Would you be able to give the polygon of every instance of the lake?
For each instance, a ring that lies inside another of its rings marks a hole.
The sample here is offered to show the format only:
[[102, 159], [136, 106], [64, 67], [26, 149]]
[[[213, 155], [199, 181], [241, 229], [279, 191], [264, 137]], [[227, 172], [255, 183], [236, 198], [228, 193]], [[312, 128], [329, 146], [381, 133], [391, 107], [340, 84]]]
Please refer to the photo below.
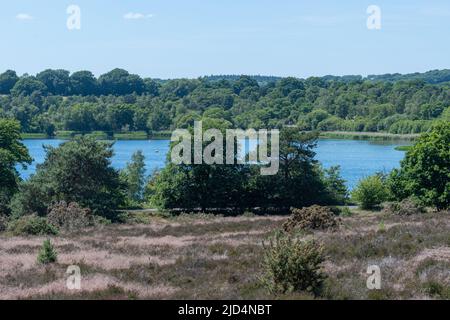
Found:
[[[409, 144], [406, 142], [384, 142], [360, 140], [320, 139], [316, 150], [316, 159], [320, 161], [326, 169], [331, 166], [340, 165], [343, 178], [347, 181], [348, 188], [352, 189], [361, 178], [375, 173], [381, 171], [387, 172], [399, 166], [400, 159], [403, 159], [405, 152], [395, 150], [396, 146]], [[114, 147], [115, 154], [112, 160], [112, 164], [115, 168], [120, 169], [124, 168], [134, 152], [140, 149], [144, 153], [147, 173], [150, 174], [157, 169], [163, 168], [165, 163], [167, 153], [169, 149], [169, 140], [121, 140], [115, 142]], [[25, 170], [18, 168], [22, 178], [27, 179], [36, 169], [36, 164], [43, 162], [45, 157], [43, 145], [58, 146], [63, 140], [39, 140], [24, 140], [24, 142], [34, 160], [33, 164]]]

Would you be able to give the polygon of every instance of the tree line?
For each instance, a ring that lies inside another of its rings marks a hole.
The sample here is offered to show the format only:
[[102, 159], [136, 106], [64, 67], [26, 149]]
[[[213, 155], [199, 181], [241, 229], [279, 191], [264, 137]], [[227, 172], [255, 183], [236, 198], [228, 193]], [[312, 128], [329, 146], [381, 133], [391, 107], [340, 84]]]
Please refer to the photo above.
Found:
[[330, 76], [301, 79], [289, 77], [285, 78], [254, 76], [214, 76], [191, 79], [160, 80], [140, 77], [121, 69], [115, 69], [97, 78], [89, 71], [79, 71], [71, 74], [65, 70], [46, 70], [34, 76], [28, 75], [19, 76], [10, 70], [0, 74], [0, 117], [19, 120], [22, 133], [44, 133], [50, 137], [59, 131], [88, 132], [97, 131], [120, 132], [144, 131], [148, 133], [187, 127], [194, 121], [204, 117], [226, 119], [236, 128], [282, 128], [286, 126], [294, 126], [302, 130], [382, 132], [407, 134], [425, 132], [438, 120], [450, 120], [450, 83], [445, 81], [449, 70], [435, 71], [423, 74], [371, 76], [367, 78], [356, 76], [334, 77]]

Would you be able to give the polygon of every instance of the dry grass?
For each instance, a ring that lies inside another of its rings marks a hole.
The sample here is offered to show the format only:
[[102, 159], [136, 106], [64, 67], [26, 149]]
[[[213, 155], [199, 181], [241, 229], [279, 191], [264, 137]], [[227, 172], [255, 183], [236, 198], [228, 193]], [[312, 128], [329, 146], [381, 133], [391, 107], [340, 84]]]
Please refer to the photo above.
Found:
[[[188, 299], [223, 299], [310, 298], [301, 293], [287, 295], [280, 297], [269, 296], [259, 281], [263, 240], [280, 228], [286, 217], [216, 217], [200, 215], [184, 216], [174, 218], [146, 217], [146, 224], [132, 224], [112, 225], [87, 229], [80, 233], [64, 234], [51, 239], [58, 253], [58, 262], [50, 266], [41, 266], [36, 263], [36, 257], [44, 237], [11, 237], [0, 234], [0, 299]], [[308, 232], [301, 236], [315, 238], [325, 244], [327, 259], [324, 268], [328, 276], [323, 298], [330, 299], [450, 299], [450, 217], [448, 213], [430, 213], [408, 217], [386, 216], [379, 213], [359, 212], [351, 217], [343, 217], [341, 227], [335, 232], [322, 231]], [[67, 267], [73, 264], [80, 266], [82, 275], [81, 291], [71, 291], [66, 288]], [[383, 289], [371, 291], [366, 288], [367, 270], [368, 265], [380, 265]]]

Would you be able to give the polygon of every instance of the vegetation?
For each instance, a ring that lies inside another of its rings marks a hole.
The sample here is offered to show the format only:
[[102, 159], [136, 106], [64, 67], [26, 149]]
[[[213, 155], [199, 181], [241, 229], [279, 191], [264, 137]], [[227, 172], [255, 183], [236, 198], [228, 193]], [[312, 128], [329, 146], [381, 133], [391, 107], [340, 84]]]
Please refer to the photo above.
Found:
[[450, 202], [450, 121], [435, 124], [431, 131], [422, 135], [411, 149], [407, 152], [404, 160], [402, 160], [400, 169], [393, 170], [390, 176], [389, 183], [391, 192], [396, 199], [401, 200], [411, 196], [418, 198], [423, 204], [434, 207], [440, 210], [449, 208]]
[[[183, 164], [177, 165], [168, 161], [165, 168], [150, 181], [147, 189], [150, 196], [151, 203], [163, 209], [179, 209], [187, 211], [199, 208], [203, 211], [214, 209], [228, 210], [235, 213], [242, 212], [258, 207], [265, 212], [288, 212], [291, 207], [301, 207], [316, 204], [329, 204], [344, 203], [347, 193], [344, 182], [339, 176], [339, 168], [333, 168], [324, 172], [314, 158], [315, 154], [313, 149], [316, 145], [317, 134], [311, 133], [303, 133], [295, 128], [284, 128], [280, 135], [280, 161], [278, 174], [272, 175], [260, 175], [260, 165], [252, 164], [236, 164], [232, 165], [210, 164]], [[208, 127], [207, 120], [202, 127], [205, 131]], [[238, 156], [236, 151], [234, 158]]]
[[61, 201], [51, 206], [48, 211], [47, 219], [49, 223], [61, 230], [70, 231], [78, 231], [83, 229], [93, 224], [93, 221], [90, 209], [85, 209], [80, 207], [77, 203], [73, 202], [68, 204], [64, 201]]
[[127, 194], [127, 199], [131, 206], [136, 205], [144, 201], [144, 189], [146, 181], [145, 170], [145, 164], [144, 162], [145, 158], [141, 150], [139, 150], [132, 155], [131, 162], [127, 164], [126, 168], [120, 172], [122, 180], [126, 186]]
[[25, 146], [20, 141], [20, 126], [18, 122], [6, 119], [0, 119], [0, 182], [1, 180], [0, 189], [0, 215], [4, 214], [5, 215], [9, 213], [8, 205], [11, 198], [18, 188], [19, 176], [15, 165], [20, 165], [24, 166], [31, 163], [31, 158]]
[[389, 191], [386, 185], [386, 180], [384, 176], [380, 174], [375, 175], [371, 176], [361, 179], [356, 187], [352, 192], [353, 199], [359, 203], [362, 209], [374, 209], [379, 207], [384, 201], [388, 200], [389, 195]]
[[283, 229], [287, 232], [291, 232], [295, 230], [317, 230], [336, 229], [339, 223], [339, 219], [335, 215], [335, 214], [330, 208], [316, 205], [311, 206], [300, 209], [293, 209], [291, 217], [283, 224]]
[[325, 259], [323, 253], [323, 248], [319, 245], [312, 241], [307, 241], [293, 238], [282, 233], [277, 233], [274, 237], [269, 240], [269, 244], [265, 246], [263, 266], [265, 273], [263, 281], [266, 286], [271, 293], [289, 293], [297, 291], [305, 291], [313, 294], [317, 296], [322, 292], [323, 282], [326, 277], [322, 270], [322, 264]]
[[399, 202], [391, 202], [387, 204], [383, 211], [388, 214], [392, 214], [404, 216], [423, 213], [426, 211], [424, 207], [415, 199], [411, 198], [408, 198], [404, 199]]
[[8, 231], [12, 234], [17, 236], [22, 235], [54, 235], [58, 234], [58, 229], [52, 225], [48, 223], [47, 218], [40, 217], [33, 215], [27, 215], [29, 216], [24, 216], [20, 218], [10, 221], [8, 225]]
[[20, 190], [12, 201], [11, 207], [14, 215], [19, 216], [34, 213], [44, 217], [54, 201], [76, 202], [82, 207], [91, 209], [94, 214], [113, 219], [116, 211], [124, 202], [124, 187], [120, 180], [118, 171], [111, 167], [111, 158], [113, 154], [111, 143], [97, 141], [90, 137], [80, 137], [65, 143], [56, 148], [46, 146], [47, 153], [45, 161], [37, 167], [36, 174], [20, 186]]
[[53, 263], [57, 261], [57, 254], [54, 248], [49, 239], [45, 239], [47, 240], [44, 240], [43, 245], [39, 253], [37, 258], [37, 262], [41, 264], [48, 264]]
[[122, 69], [114, 69], [96, 79], [90, 71], [82, 71], [71, 74], [64, 70], [46, 70], [34, 76], [25, 75], [19, 78], [14, 71], [9, 70], [0, 75], [0, 117], [10, 118], [18, 120], [24, 133], [38, 133], [53, 137], [57, 132], [70, 131], [81, 133], [100, 131], [117, 138], [137, 138], [144, 139], [155, 132], [171, 130], [182, 127], [192, 119], [204, 117], [225, 119], [237, 128], [281, 128], [285, 126], [297, 126], [303, 130], [309, 130], [404, 134], [413, 134], [427, 131], [437, 119], [446, 120], [449, 114], [450, 96], [448, 70], [437, 71], [421, 74], [371, 76], [364, 78], [357, 76], [333, 77], [312, 77], [307, 79], [247, 76], [220, 76], [195, 79], [176, 79], [163, 81], [152, 79], [143, 79]]

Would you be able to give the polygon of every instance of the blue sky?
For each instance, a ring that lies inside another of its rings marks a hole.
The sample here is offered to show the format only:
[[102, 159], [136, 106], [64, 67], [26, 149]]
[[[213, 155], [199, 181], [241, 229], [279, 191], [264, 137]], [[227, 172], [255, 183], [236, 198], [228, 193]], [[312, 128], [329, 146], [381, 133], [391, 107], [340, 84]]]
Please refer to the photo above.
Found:
[[[446, 0], [351, 0], [345, 1], [253, 0], [15, 0], [0, 0], [0, 40], [2, 44], [0, 54], [0, 71], [14, 68], [19, 74], [28, 73], [33, 74], [47, 68], [63, 68], [71, 71], [90, 70], [98, 75], [119, 66], [142, 76], [163, 78], [192, 77], [214, 74], [256, 74], [305, 77], [326, 75], [399, 73], [421, 72], [433, 69], [450, 68], [450, 1]], [[72, 3], [81, 8], [81, 30], [69, 31], [66, 26], [67, 8]], [[366, 28], [367, 8], [371, 3], [381, 8], [381, 30], [370, 30]]]

